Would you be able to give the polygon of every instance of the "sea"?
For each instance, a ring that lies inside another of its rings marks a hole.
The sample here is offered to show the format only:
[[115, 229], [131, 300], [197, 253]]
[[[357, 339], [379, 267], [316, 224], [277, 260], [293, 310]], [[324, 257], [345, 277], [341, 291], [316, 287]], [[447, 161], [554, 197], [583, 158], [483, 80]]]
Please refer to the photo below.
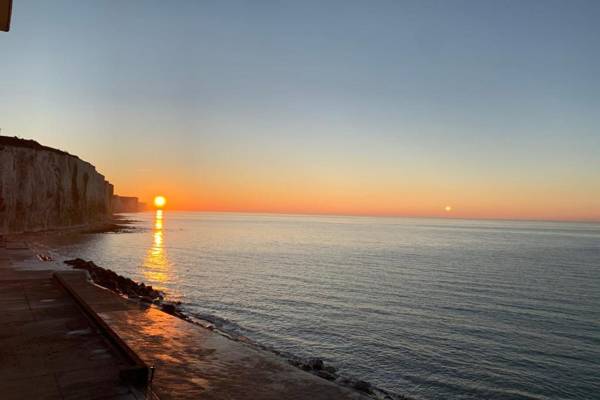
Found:
[[129, 220], [129, 232], [88, 234], [66, 239], [54, 248], [58, 258], [80, 257], [165, 291], [169, 300], [181, 301], [188, 314], [213, 322], [218, 328], [277, 351], [302, 358], [316, 357], [337, 368], [341, 375], [366, 381], [383, 390], [417, 399], [600, 399], [600, 223], [587, 223], [250, 214], [185, 212], [164, 211], [122, 215]]

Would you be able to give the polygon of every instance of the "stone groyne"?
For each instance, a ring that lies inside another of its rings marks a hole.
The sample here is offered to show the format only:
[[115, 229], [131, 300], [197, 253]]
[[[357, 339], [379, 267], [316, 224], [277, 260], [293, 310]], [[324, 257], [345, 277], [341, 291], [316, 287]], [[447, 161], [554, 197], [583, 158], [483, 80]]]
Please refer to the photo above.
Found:
[[26, 140], [12, 137], [0, 136], [0, 235], [77, 227], [94, 227], [108, 222], [112, 215], [112, 206], [113, 186], [91, 164], [63, 151], [41, 145], [33, 140]]

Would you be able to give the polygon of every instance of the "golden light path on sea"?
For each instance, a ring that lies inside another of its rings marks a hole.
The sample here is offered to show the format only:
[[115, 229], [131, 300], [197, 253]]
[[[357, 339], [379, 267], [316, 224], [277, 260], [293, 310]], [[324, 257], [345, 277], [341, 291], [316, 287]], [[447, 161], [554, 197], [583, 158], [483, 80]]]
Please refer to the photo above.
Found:
[[164, 246], [164, 233], [163, 229], [164, 213], [162, 209], [157, 209], [155, 213], [152, 245], [148, 250], [144, 263], [143, 268], [145, 279], [146, 281], [154, 283], [163, 283], [169, 281], [170, 264]]

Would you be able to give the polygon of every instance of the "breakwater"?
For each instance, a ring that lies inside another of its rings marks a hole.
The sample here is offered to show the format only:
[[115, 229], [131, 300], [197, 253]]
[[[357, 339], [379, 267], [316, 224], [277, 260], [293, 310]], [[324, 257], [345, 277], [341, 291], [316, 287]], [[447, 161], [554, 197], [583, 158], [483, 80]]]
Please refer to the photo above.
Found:
[[9, 234], [75, 227], [92, 227], [108, 222], [112, 215], [112, 207], [113, 185], [108, 182], [102, 174], [98, 173], [93, 165], [61, 150], [43, 146], [34, 141], [10, 137], [0, 136], [0, 234]]

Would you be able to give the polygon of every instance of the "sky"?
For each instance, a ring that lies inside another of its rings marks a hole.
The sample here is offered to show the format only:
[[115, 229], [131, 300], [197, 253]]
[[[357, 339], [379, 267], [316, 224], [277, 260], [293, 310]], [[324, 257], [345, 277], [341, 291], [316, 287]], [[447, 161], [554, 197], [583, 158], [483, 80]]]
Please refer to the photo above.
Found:
[[115, 185], [115, 192], [149, 201], [156, 194], [166, 195], [169, 208], [183, 210], [570, 220], [600, 220], [600, 2], [594, 0], [404, 1], [220, 1], [14, 0], [11, 31], [0, 35], [0, 134], [34, 139], [45, 145], [63, 149], [91, 163]]

